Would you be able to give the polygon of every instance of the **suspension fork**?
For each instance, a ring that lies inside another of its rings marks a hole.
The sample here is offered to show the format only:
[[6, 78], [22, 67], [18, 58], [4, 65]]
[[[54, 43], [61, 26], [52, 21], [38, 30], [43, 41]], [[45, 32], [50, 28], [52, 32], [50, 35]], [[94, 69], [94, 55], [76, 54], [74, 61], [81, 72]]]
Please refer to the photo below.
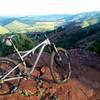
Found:
[[54, 52], [58, 53], [57, 47], [56, 47], [54, 43], [53, 42], [50, 46], [50, 52], [54, 51]]
[[62, 61], [62, 59], [59, 53], [58, 52], [57, 48], [53, 42], [51, 45], [51, 51], [54, 51], [57, 55], [60, 61]]

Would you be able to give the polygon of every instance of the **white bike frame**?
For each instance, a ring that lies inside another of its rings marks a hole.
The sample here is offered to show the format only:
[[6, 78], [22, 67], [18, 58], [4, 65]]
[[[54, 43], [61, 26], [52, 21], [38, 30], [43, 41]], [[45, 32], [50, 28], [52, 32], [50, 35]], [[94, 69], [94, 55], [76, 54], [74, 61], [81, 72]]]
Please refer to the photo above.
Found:
[[35, 62], [34, 63], [33, 67], [32, 65], [32, 70], [28, 73], [29, 75], [32, 74], [36, 66], [43, 51], [46, 46], [51, 44], [48, 38], [45, 40], [44, 41], [33, 48], [25, 53], [25, 54], [21, 56], [20, 50], [19, 52], [18, 50], [11, 39], [9, 39], [13, 46], [19, 56], [21, 60], [21, 62], [20, 62], [11, 70], [5, 75], [0, 79], [4, 81], [3, 82], [12, 80], [24, 78], [22, 76], [16, 77], [14, 77], [6, 79], [8, 75], [9, 75], [22, 64], [22, 63], [26, 65], [24, 59], [24, 58], [30, 54], [31, 52], [33, 55], [36, 50], [36, 48], [37, 50], [40, 46], [41, 48]]

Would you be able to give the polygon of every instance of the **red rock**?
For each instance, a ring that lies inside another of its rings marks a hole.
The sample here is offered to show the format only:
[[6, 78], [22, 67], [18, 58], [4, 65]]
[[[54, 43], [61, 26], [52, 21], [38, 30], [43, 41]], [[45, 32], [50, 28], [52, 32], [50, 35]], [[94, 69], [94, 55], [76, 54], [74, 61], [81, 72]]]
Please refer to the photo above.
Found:
[[[95, 54], [90, 53], [80, 50], [75, 49], [75, 50], [70, 51], [72, 70], [72, 75], [70, 80], [64, 84], [59, 84], [61, 85], [54, 83], [54, 82], [52, 78], [50, 73], [49, 66], [47, 67], [49, 60], [50, 57], [46, 57], [50, 55], [42, 55], [41, 61], [39, 63], [37, 67], [39, 66], [42, 67], [41, 70], [44, 74], [43, 75], [44, 80], [45, 80], [42, 86], [43, 89], [47, 90], [47, 92], [48, 92], [55, 95], [59, 100], [100, 100], [100, 56]], [[34, 80], [22, 80], [21, 84], [20, 85], [20, 89], [23, 90], [31, 91], [33, 93], [37, 93], [38, 95], [26, 97], [21, 94], [22, 93], [17, 93], [6, 95], [2, 95], [0, 96], [0, 100], [40, 100], [42, 96], [43, 95], [39, 95], [39, 89], [37, 87], [36, 81]], [[33, 76], [38, 77], [40, 74], [40, 72], [36, 70], [35, 70], [33, 74]], [[49, 96], [48, 98], [47, 96], [45, 100], [49, 100]], [[33, 60], [31, 57], [30, 60]], [[45, 62], [47, 64], [44, 64]], [[45, 66], [44, 68], [43, 65]], [[41, 64], [42, 66], [40, 66]]]

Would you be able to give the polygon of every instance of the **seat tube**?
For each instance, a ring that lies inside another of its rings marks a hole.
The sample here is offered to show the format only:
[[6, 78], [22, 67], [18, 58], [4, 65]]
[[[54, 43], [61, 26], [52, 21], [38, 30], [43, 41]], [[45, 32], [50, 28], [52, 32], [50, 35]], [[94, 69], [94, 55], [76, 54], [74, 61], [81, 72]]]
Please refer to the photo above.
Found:
[[10, 40], [14, 48], [21, 60], [22, 62], [23, 60], [23, 59], [20, 53], [15, 45], [11, 39]]

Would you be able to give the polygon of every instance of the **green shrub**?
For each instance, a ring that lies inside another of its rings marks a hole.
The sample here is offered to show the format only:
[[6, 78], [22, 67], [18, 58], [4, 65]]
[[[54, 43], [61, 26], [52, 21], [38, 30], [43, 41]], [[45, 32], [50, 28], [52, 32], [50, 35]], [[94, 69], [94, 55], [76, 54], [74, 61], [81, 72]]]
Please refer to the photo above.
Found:
[[89, 50], [97, 53], [100, 54], [100, 41], [97, 41], [93, 43], [89, 48]]
[[[18, 49], [18, 50], [22, 51], [31, 49], [32, 48], [36, 45], [36, 41], [33, 39], [32, 41], [31, 38], [29, 38], [26, 34], [20, 33], [21, 34], [16, 34], [16, 36], [13, 40], [14, 43]], [[6, 56], [10, 54], [15, 52], [14, 48], [12, 46], [10, 47], [8, 46], [4, 43], [2, 43], [2, 38], [0, 38], [0, 56]]]

